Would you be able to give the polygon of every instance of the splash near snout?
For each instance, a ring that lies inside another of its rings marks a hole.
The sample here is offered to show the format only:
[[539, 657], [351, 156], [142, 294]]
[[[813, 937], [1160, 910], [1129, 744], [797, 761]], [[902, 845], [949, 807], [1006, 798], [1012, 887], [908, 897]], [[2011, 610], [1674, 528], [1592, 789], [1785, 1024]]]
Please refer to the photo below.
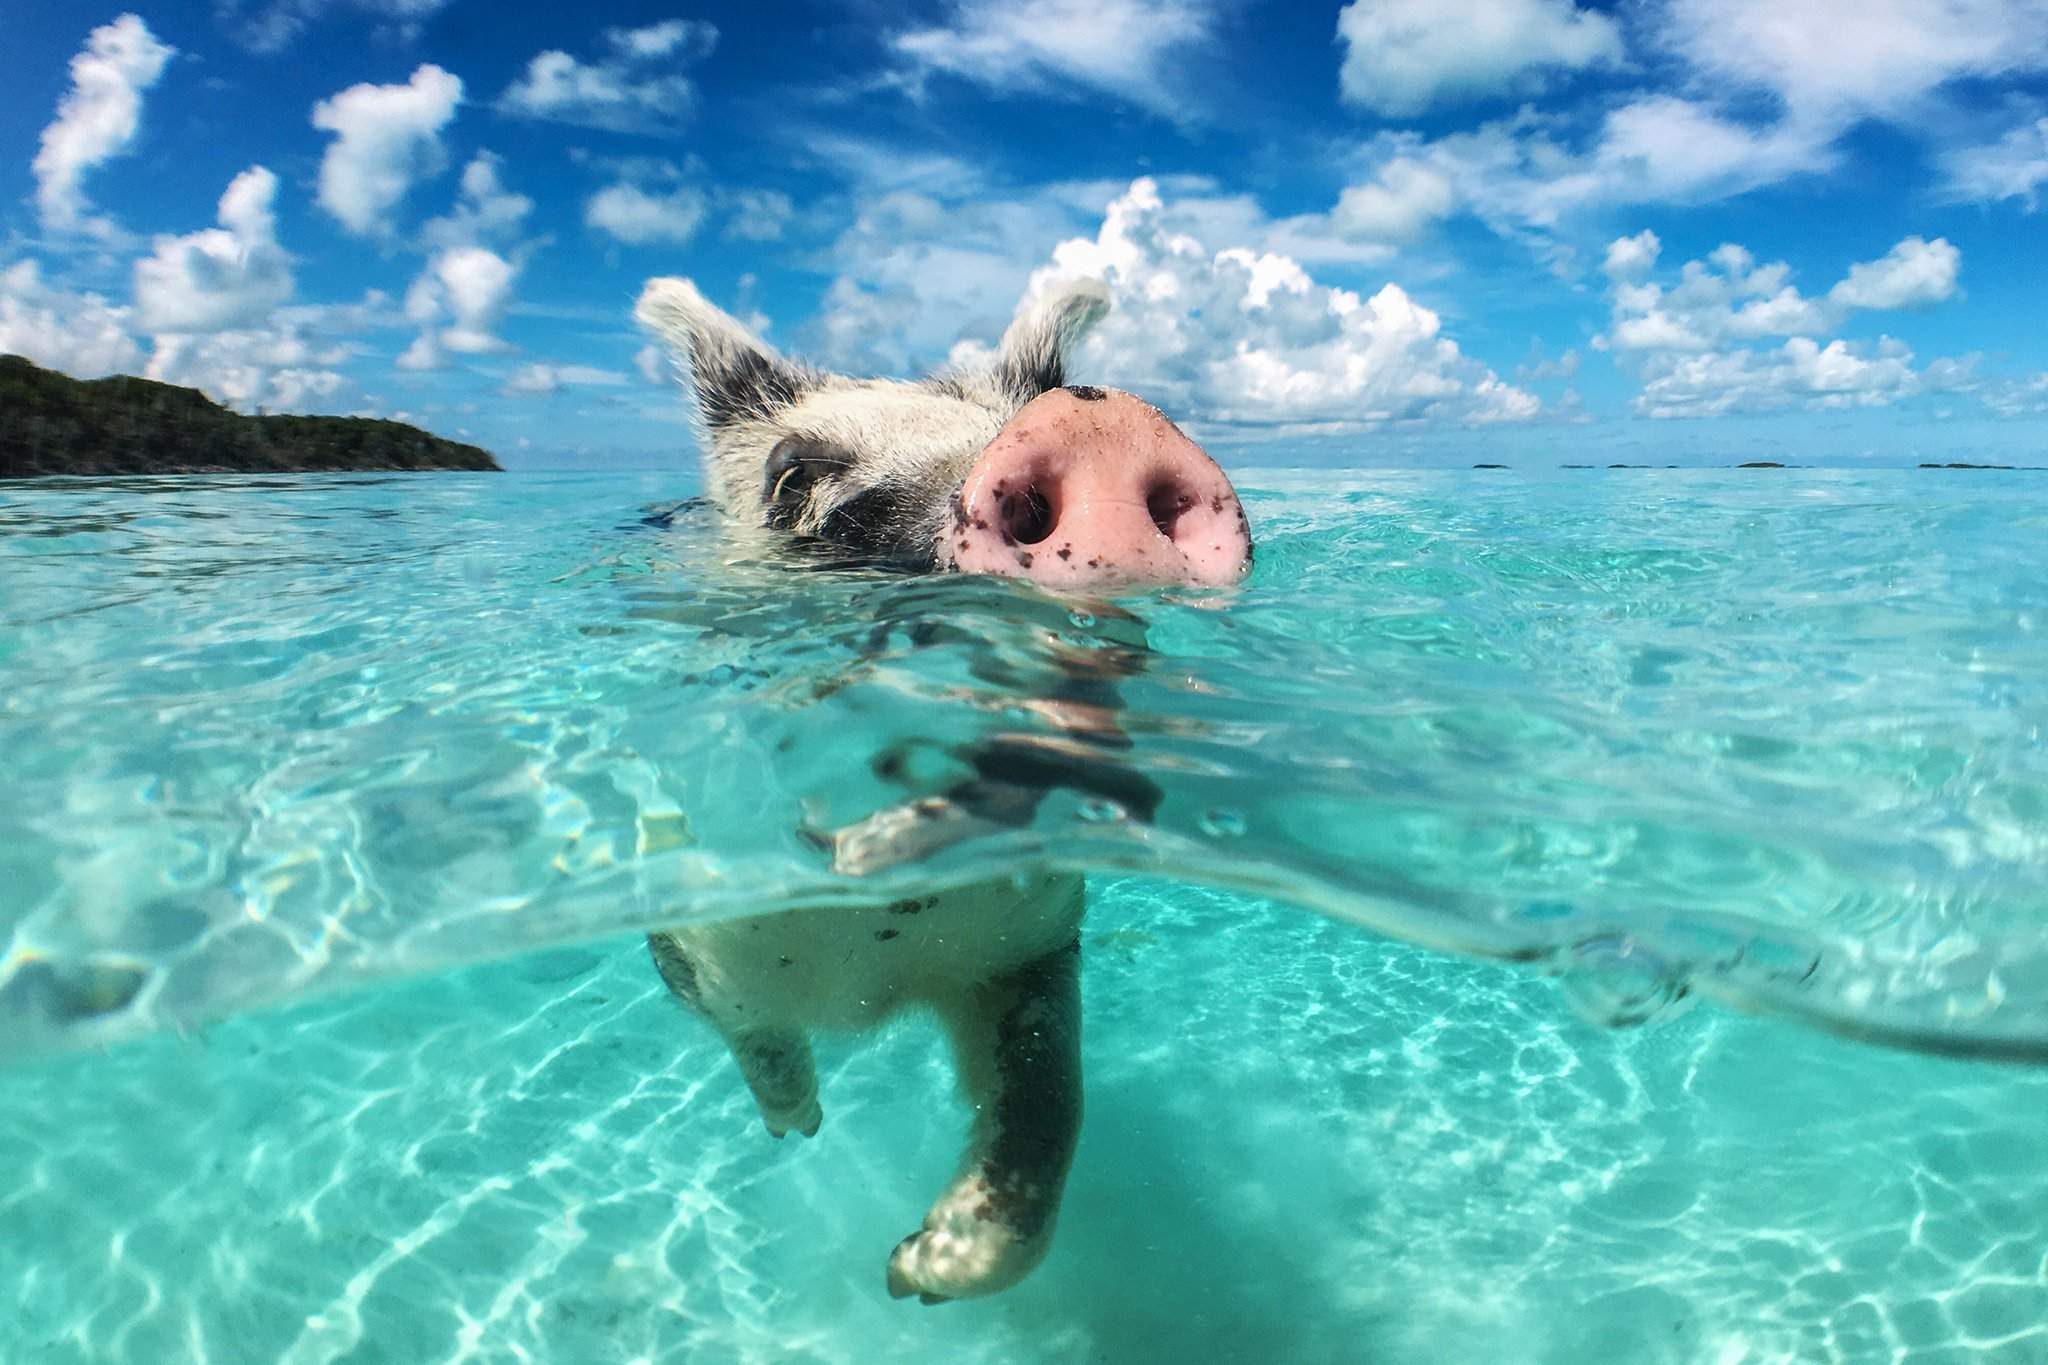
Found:
[[962, 571], [1025, 578], [1056, 587], [1097, 587], [1136, 583], [1226, 585], [1238, 582], [1250, 568], [1250, 530], [1234, 489], [1219, 465], [1154, 407], [1120, 391], [1054, 389], [1031, 401], [1003, 427], [964, 481], [942, 554]]

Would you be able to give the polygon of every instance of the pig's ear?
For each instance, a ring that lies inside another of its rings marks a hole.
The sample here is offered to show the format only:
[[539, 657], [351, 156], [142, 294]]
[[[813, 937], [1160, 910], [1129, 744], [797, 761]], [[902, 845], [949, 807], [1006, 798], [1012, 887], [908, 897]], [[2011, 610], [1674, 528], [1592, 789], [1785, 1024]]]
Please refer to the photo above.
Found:
[[712, 431], [743, 421], [765, 418], [796, 401], [810, 379], [805, 369], [784, 360], [736, 319], [709, 303], [689, 280], [669, 277], [649, 280], [635, 307], [635, 319], [657, 336], [690, 377], [699, 413]]
[[1021, 402], [1064, 384], [1067, 352], [1110, 308], [1107, 286], [1093, 279], [1080, 279], [1054, 288], [1022, 313], [1008, 327], [1000, 344], [995, 368], [998, 385]]

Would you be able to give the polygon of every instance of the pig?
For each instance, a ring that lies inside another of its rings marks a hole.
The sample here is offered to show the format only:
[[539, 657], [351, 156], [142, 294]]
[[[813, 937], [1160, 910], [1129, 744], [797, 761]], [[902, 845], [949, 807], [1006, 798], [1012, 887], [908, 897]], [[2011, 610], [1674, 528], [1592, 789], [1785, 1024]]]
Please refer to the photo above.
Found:
[[[738, 526], [904, 569], [1023, 577], [1055, 593], [1095, 592], [1140, 583], [1230, 586], [1250, 569], [1251, 535], [1234, 489], [1217, 464], [1153, 406], [1119, 389], [1065, 384], [1068, 351], [1109, 307], [1103, 286], [1084, 280], [1049, 292], [1008, 328], [991, 363], [911, 381], [843, 377], [783, 357], [681, 278], [648, 282], [635, 311], [687, 375], [709, 498]], [[908, 1006], [929, 1009], [949, 1035], [960, 1089], [974, 1116], [957, 1172], [886, 1262], [887, 1292], [931, 1304], [996, 1293], [1019, 1282], [1046, 1256], [1082, 1117], [1078, 935], [1086, 902], [1083, 878], [1063, 873], [841, 907], [777, 911], [653, 932], [648, 945], [671, 993], [722, 1035], [771, 1135], [815, 1135], [823, 1118], [809, 1038], [814, 1030], [868, 1030]], [[1149, 819], [1158, 789], [1116, 762], [1114, 678], [1142, 666], [1138, 651], [1109, 649], [1077, 664], [1066, 696], [1031, 700], [1066, 732], [1059, 743], [1000, 738], [969, 756], [976, 778], [835, 835], [835, 864], [846, 870], [872, 866], [877, 846], [943, 842], [947, 833], [1027, 820], [1036, 797], [1056, 785], [1095, 793]]]

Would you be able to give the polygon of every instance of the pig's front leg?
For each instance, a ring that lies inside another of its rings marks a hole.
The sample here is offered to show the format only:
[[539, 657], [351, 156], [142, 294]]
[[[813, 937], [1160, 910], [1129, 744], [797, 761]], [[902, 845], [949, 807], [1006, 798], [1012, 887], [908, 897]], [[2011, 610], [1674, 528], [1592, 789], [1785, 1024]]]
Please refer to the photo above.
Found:
[[1064, 1184], [1078, 1136], [1083, 1108], [1080, 1052], [1079, 946], [1078, 941], [939, 1004], [942, 1018], [951, 1033], [962, 1091], [976, 1113], [959, 1173], [928, 1211], [921, 1230], [900, 1242], [889, 1260], [887, 1283], [894, 1298], [917, 1294], [927, 1303], [991, 1294], [1017, 1283], [1037, 1265], [1049, 1247]]
[[713, 1024], [724, 1038], [770, 1133], [779, 1140], [793, 1130], [814, 1137], [822, 1120], [812, 1051], [805, 1031], [787, 1026], [741, 1025], [734, 1001], [705, 997], [703, 977], [697, 963], [674, 932], [659, 932], [649, 935], [649, 947], [663, 981], [681, 1003]]
[[727, 1043], [771, 1135], [779, 1139], [794, 1129], [806, 1137], [815, 1136], [822, 1121], [813, 1057], [808, 1037], [801, 1031], [783, 1028], [759, 1028], [726, 1031]]

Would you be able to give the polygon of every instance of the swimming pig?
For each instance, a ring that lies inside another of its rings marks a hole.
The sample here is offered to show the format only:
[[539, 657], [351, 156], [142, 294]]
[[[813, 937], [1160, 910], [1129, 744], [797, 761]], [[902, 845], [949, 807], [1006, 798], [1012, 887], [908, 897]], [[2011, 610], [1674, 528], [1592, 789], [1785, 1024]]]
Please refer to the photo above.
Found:
[[[1059, 591], [1139, 583], [1233, 584], [1250, 565], [1249, 531], [1233, 488], [1217, 465], [1153, 406], [1118, 390], [1064, 385], [1066, 351], [1108, 308], [1102, 287], [1087, 282], [1053, 293], [1009, 327], [991, 364], [912, 382], [847, 378], [782, 358], [680, 278], [648, 283], [635, 311], [688, 372], [711, 497], [732, 519], [901, 566], [1025, 577]], [[1020, 1280], [1045, 1256], [1081, 1120], [1078, 932], [1085, 902], [1082, 878], [1062, 873], [1023, 884], [1004, 880], [919, 898], [694, 925], [649, 936], [654, 959], [672, 993], [722, 1033], [772, 1135], [815, 1134], [821, 1120], [809, 1031], [870, 1027], [906, 1004], [930, 1007], [950, 1034], [961, 1088], [975, 1115], [960, 1170], [887, 1263], [889, 1293], [933, 1302], [997, 1292]], [[1106, 702], [1125, 652], [1098, 650], [1067, 698], [1031, 699], [1071, 736], [1054, 743], [998, 739], [971, 756], [976, 778], [838, 835], [838, 865], [859, 869], [868, 845], [960, 823], [1018, 822], [1048, 786], [1094, 791], [1148, 819], [1159, 792], [1103, 752], [1127, 745]]]

